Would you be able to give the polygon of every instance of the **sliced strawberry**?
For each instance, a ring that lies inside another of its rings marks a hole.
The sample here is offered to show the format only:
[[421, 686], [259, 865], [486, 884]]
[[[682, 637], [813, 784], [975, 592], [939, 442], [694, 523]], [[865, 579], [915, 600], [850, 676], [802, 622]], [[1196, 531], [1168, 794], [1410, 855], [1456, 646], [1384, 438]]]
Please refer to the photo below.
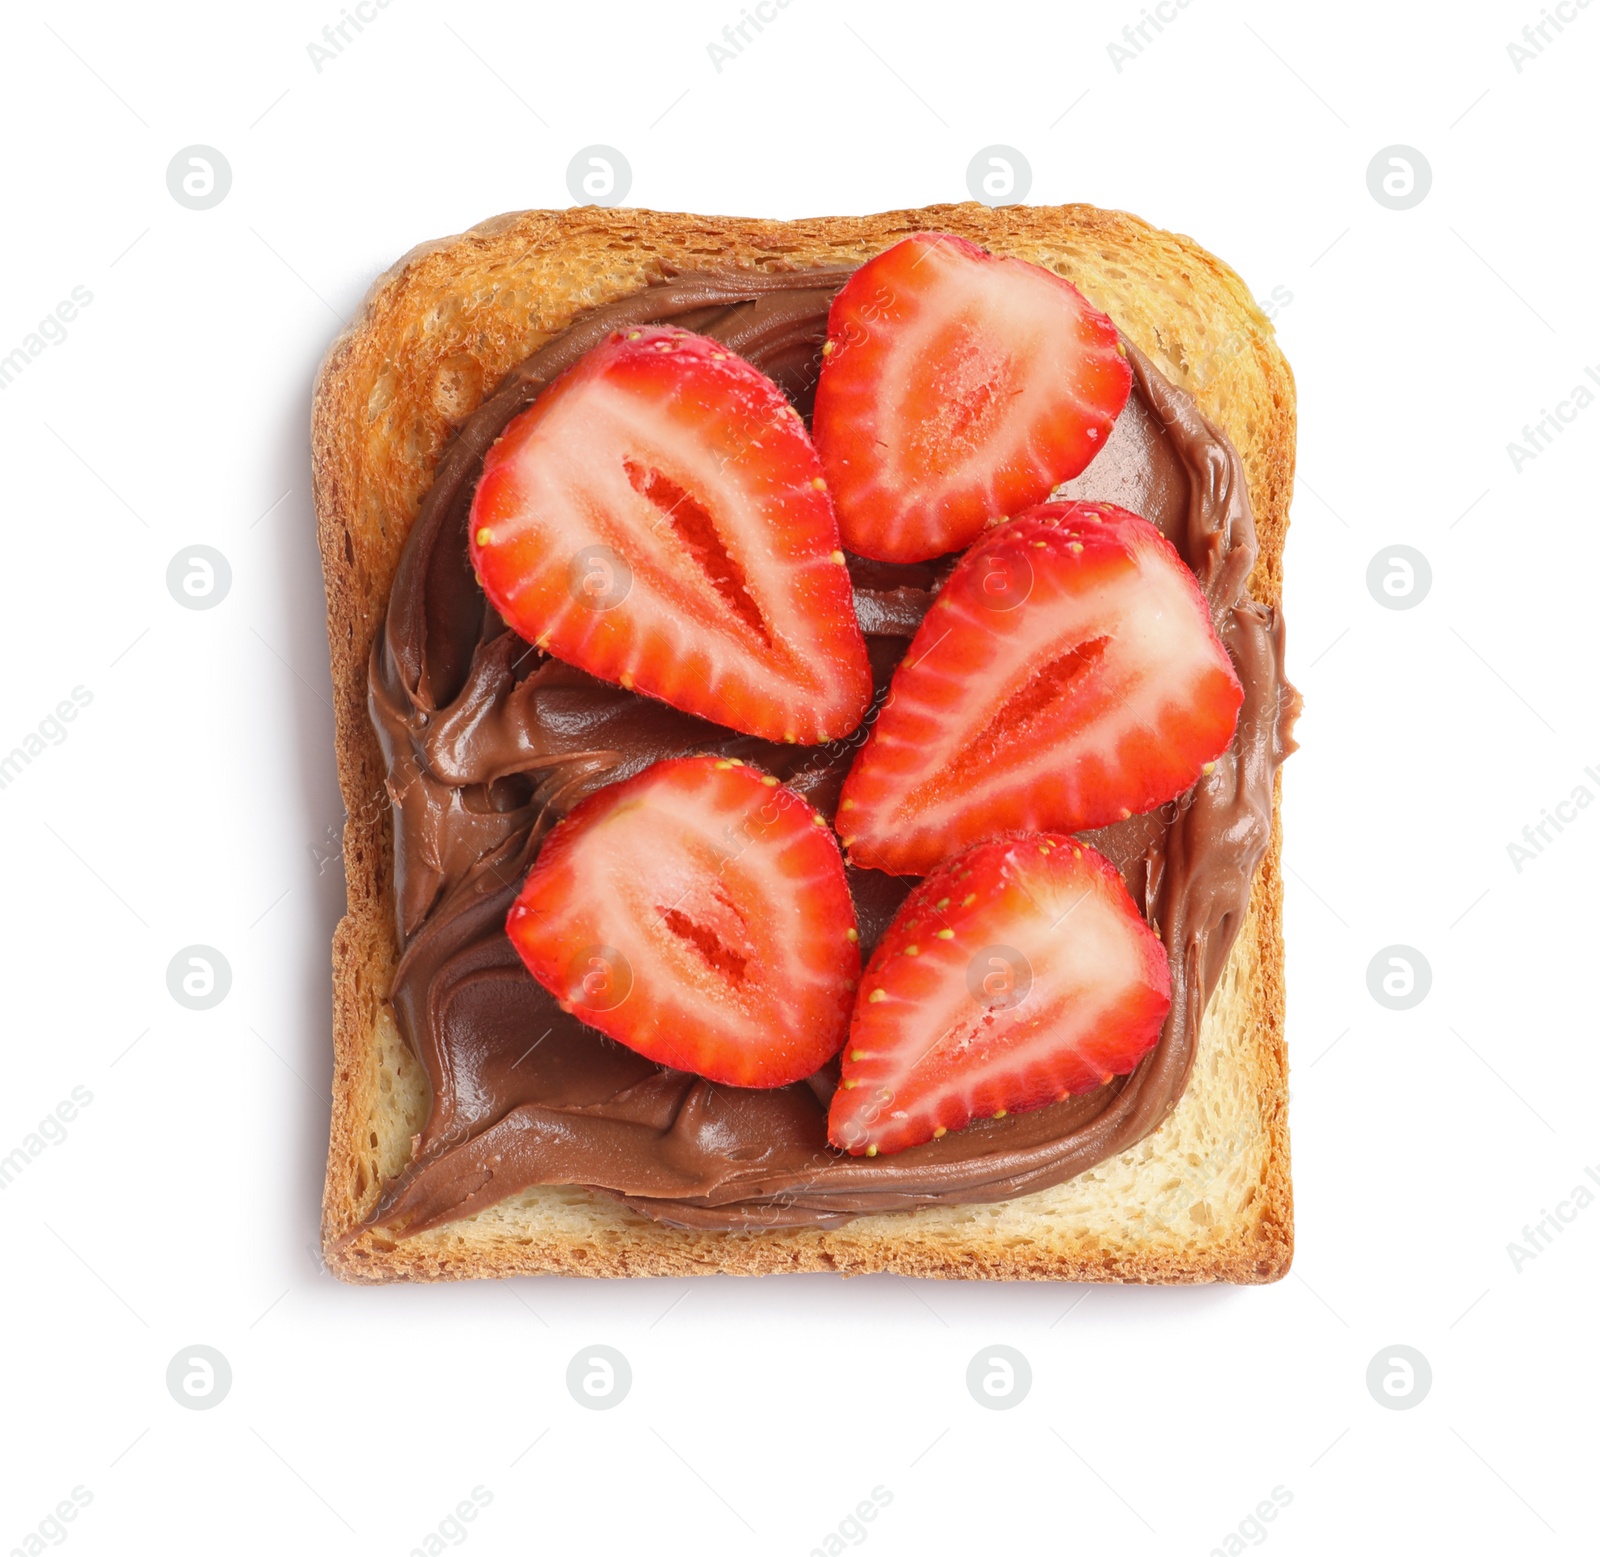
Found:
[[1103, 445], [1130, 392], [1131, 372], [1113, 323], [1064, 279], [1024, 260], [990, 255], [964, 238], [919, 233], [862, 265], [832, 303], [812, 426], [847, 548], [866, 557], [899, 562], [925, 560], [967, 545], [989, 523], [1044, 499], [1057, 484], [1080, 473]]
[[507, 933], [533, 976], [582, 1020], [654, 1061], [731, 1085], [769, 1089], [810, 1076], [842, 1046], [860, 965], [855, 919], [838, 845], [826, 819], [775, 779], [737, 761], [706, 756], [663, 761], [582, 801], [548, 836], [507, 919]]
[[1152, 809], [1188, 789], [1232, 740], [1243, 691], [1193, 575], [1154, 525], [1110, 504], [1054, 503], [1040, 506], [995, 529], [961, 559], [928, 612], [895, 675], [885, 706], [843, 785], [837, 823], [852, 863], [901, 874], [924, 874], [947, 855], [979, 839], [1014, 829], [1079, 831]]
[[913, 892], [872, 956], [861, 985], [829, 1117], [829, 1141], [855, 1155], [895, 1153], [985, 1118], [1032, 1109], [1095, 1088], [1132, 1069], [1156, 1042], [1170, 1005], [1171, 974], [1163, 945], [1139, 915], [1116, 869], [1094, 849], [1066, 835], [1018, 834], [980, 844], [946, 863]]
[[520, 635], [590, 673], [737, 730], [775, 740], [814, 743], [843, 736], [859, 723], [871, 696], [868, 664], [825, 480], [803, 424], [771, 379], [715, 341], [670, 327], [619, 331], [586, 355], [511, 423], [486, 458], [469, 520], [471, 562], [491, 602]]

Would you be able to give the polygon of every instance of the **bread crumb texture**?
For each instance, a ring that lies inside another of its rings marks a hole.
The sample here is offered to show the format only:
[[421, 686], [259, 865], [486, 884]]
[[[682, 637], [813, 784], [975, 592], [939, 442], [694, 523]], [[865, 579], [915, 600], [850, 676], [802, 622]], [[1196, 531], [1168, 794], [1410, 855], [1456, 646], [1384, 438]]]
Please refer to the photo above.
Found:
[[674, 273], [699, 269], [789, 271], [863, 261], [914, 231], [947, 231], [1045, 266], [1075, 283], [1229, 434], [1245, 465], [1261, 545], [1251, 592], [1277, 605], [1294, 457], [1295, 385], [1267, 321], [1236, 274], [1192, 241], [1125, 214], [1085, 206], [988, 208], [971, 203], [861, 217], [778, 222], [598, 208], [514, 213], [414, 250], [376, 282], [357, 321], [335, 341], [318, 377], [311, 426], [315, 496], [328, 601], [348, 905], [333, 942], [335, 1095], [323, 1213], [324, 1257], [346, 1281], [439, 1280], [549, 1272], [597, 1276], [826, 1271], [962, 1278], [1146, 1282], [1273, 1281], [1287, 1272], [1292, 1254], [1278, 819], [1229, 963], [1206, 1012], [1191, 1080], [1173, 1114], [1146, 1140], [1060, 1186], [1007, 1201], [868, 1216], [828, 1229], [713, 1234], [662, 1227], [605, 1196], [576, 1187], [533, 1187], [473, 1216], [406, 1240], [357, 1228], [387, 1181], [405, 1167], [428, 1107], [426, 1078], [386, 1005], [397, 955], [391, 909], [392, 839], [382, 761], [366, 712], [366, 668], [402, 545], [449, 438], [509, 370], [583, 312]]

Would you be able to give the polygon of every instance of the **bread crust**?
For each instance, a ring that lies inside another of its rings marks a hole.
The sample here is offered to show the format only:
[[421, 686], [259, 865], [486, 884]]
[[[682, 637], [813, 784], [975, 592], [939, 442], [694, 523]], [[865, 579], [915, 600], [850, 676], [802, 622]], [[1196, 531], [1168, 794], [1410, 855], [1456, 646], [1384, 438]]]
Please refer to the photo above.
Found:
[[322, 1239], [327, 1266], [344, 1281], [437, 1280], [552, 1272], [603, 1276], [881, 1270], [926, 1277], [1148, 1282], [1272, 1282], [1288, 1271], [1294, 1241], [1288, 1142], [1278, 781], [1270, 845], [1253, 885], [1249, 911], [1206, 1015], [1191, 1081], [1172, 1116], [1147, 1140], [1061, 1186], [1006, 1202], [869, 1216], [835, 1227], [716, 1234], [665, 1227], [591, 1190], [544, 1186], [410, 1240], [360, 1228], [384, 1181], [404, 1167], [426, 1108], [426, 1084], [386, 1006], [398, 953], [392, 910], [393, 838], [381, 754], [367, 712], [367, 665], [405, 537], [449, 437], [506, 372], [581, 313], [676, 271], [743, 268], [786, 271], [860, 262], [914, 231], [946, 231], [1044, 265], [1069, 278], [1231, 437], [1245, 466], [1260, 548], [1250, 593], [1277, 606], [1294, 462], [1295, 390], [1268, 323], [1237, 274], [1197, 244], [1124, 213], [1084, 206], [987, 208], [970, 204], [788, 222], [593, 208], [513, 213], [414, 249], [375, 282], [356, 321], [334, 341], [316, 380], [311, 432], [314, 493], [327, 596], [348, 905], [333, 942], [335, 1069]]

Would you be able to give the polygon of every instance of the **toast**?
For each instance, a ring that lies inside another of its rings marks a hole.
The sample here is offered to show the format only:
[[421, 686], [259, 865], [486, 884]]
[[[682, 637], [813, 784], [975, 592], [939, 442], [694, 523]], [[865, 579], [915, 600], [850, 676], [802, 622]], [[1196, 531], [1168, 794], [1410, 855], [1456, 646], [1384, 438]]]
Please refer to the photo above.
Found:
[[386, 1183], [405, 1167], [429, 1107], [427, 1081], [386, 1004], [398, 955], [392, 900], [393, 840], [382, 758], [367, 710], [368, 665], [404, 539], [451, 434], [513, 366], [584, 311], [635, 291], [675, 269], [797, 270], [861, 262], [914, 231], [946, 231], [1045, 266], [1068, 278], [1230, 437], [1245, 467], [1260, 545], [1250, 593], [1276, 607], [1294, 464], [1295, 386], [1268, 322], [1237, 275], [1189, 239], [1155, 229], [1133, 216], [1084, 206], [988, 208], [968, 203], [876, 215], [781, 222], [591, 208], [509, 214], [412, 251], [373, 285], [357, 321], [334, 342], [317, 378], [312, 423], [314, 492], [327, 595], [348, 907], [333, 940], [335, 1084], [322, 1225], [327, 1266], [349, 1282], [459, 1279], [549, 1272], [601, 1276], [887, 1271], [925, 1277], [1147, 1282], [1272, 1282], [1287, 1272], [1292, 1254], [1277, 779], [1271, 840], [1226, 967], [1205, 1012], [1192, 1074], [1174, 1112], [1145, 1140], [1062, 1184], [1009, 1200], [866, 1215], [833, 1227], [731, 1232], [688, 1231], [648, 1219], [605, 1194], [573, 1186], [534, 1186], [478, 1213], [407, 1238], [360, 1227]]

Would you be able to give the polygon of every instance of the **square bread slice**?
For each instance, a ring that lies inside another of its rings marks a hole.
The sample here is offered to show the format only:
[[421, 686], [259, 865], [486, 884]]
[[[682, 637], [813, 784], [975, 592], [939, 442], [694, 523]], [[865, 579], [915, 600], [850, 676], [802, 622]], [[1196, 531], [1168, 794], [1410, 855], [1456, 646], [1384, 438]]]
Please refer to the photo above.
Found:
[[552, 1272], [597, 1276], [828, 1271], [962, 1278], [1151, 1282], [1272, 1282], [1289, 1269], [1293, 1234], [1287, 1127], [1279, 816], [1275, 790], [1273, 835], [1231, 956], [1205, 1015], [1192, 1076], [1175, 1112], [1145, 1141], [1059, 1186], [1008, 1201], [865, 1216], [834, 1228], [712, 1234], [661, 1226], [595, 1191], [535, 1186], [485, 1211], [407, 1239], [369, 1231], [352, 1236], [389, 1178], [404, 1169], [428, 1108], [427, 1083], [387, 1004], [398, 951], [392, 907], [392, 830], [380, 751], [367, 714], [367, 670], [403, 542], [451, 434], [509, 370], [583, 311], [639, 289], [673, 269], [797, 270], [863, 261], [914, 231], [946, 231], [1047, 267], [1070, 279], [1226, 431], [1244, 461], [1261, 546], [1250, 592], [1277, 605], [1294, 461], [1295, 385], [1267, 320], [1236, 273], [1187, 238], [1155, 229], [1131, 215], [1084, 206], [987, 208], [974, 204], [787, 222], [592, 208], [512, 213], [412, 251], [373, 285], [358, 320], [334, 342], [316, 382], [312, 434], [315, 499], [327, 594], [348, 907], [333, 940], [335, 1088], [322, 1224], [326, 1263], [346, 1281], [435, 1280]]

